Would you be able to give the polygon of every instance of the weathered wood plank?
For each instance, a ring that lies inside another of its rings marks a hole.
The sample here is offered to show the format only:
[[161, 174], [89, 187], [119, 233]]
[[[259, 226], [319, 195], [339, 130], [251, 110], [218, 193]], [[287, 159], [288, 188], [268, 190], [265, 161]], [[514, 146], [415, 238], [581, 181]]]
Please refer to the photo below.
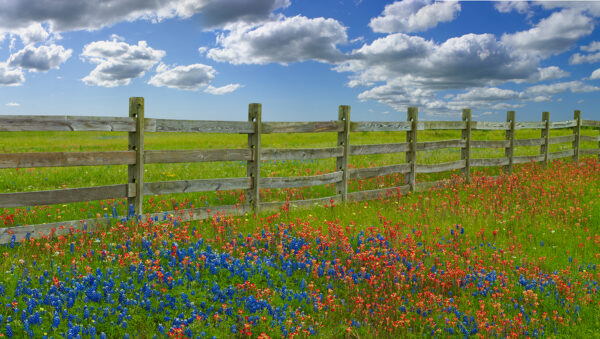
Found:
[[[137, 196], [137, 186], [134, 184], [136, 183], [127, 183], [127, 198], [131, 198]], [[143, 195], [143, 192], [142, 193]]]
[[590, 155], [599, 154], [600, 156], [600, 148], [595, 148], [597, 149], [580, 149], [580, 154], [583, 155]]
[[351, 132], [367, 132], [402, 131], [411, 131], [411, 122], [351, 122]]
[[158, 119], [148, 118], [144, 118], [143, 127], [144, 132], [156, 132], [156, 123]]
[[348, 194], [349, 201], [359, 201], [372, 200], [380, 198], [386, 198], [390, 196], [394, 197], [400, 194], [407, 194], [410, 190], [410, 185], [402, 185], [404, 186], [390, 187], [384, 188], [371, 190], [352, 192]]
[[508, 158], [473, 158], [475, 159], [471, 159], [471, 167], [484, 167], [499, 166], [503, 166], [509, 164], [509, 162]]
[[116, 198], [124, 198], [128, 196], [128, 184], [121, 184], [115, 185], [91, 187], [43, 191], [11, 193], [4, 193], [0, 194], [0, 207], [16, 207], [27, 206], [46, 205], [66, 203], [86, 201], [100, 200]]
[[558, 129], [576, 127], [577, 125], [577, 120], [573, 119], [573, 120], [562, 121], [556, 122], [551, 122], [550, 125], [550, 129]]
[[416, 173], [435, 173], [461, 169], [465, 167], [466, 161], [464, 160], [457, 160], [459, 161], [448, 162], [437, 164], [416, 164]]
[[573, 155], [573, 159], [571, 159], [575, 162], [579, 162], [579, 158], [581, 127], [581, 111], [579, 110], [575, 110], [574, 113], [574, 120], [576, 121], [576, 125], [573, 127], [572, 131], [574, 138], [573, 142], [572, 143]]
[[544, 156], [543, 163], [543, 168], [547, 168], [548, 163], [549, 145], [550, 145], [549, 138], [550, 131], [549, 127], [550, 121], [550, 112], [546, 111], [542, 113], [542, 122], [544, 123], [544, 127], [541, 131], [540, 136], [544, 139], [544, 143], [540, 146], [540, 154]]
[[449, 183], [450, 185], [450, 180], [446, 179], [441, 180], [429, 182], [421, 182], [416, 184], [415, 188], [415, 192], [421, 192], [426, 191], [430, 189], [440, 189], [445, 188]]
[[104, 117], [82, 116], [39, 116], [30, 115], [26, 116], [0, 116], [0, 131], [16, 132], [25, 131], [110, 131], [131, 132], [135, 130], [135, 125], [134, 120], [128, 117]]
[[58, 152], [14, 153], [0, 153], [0, 168], [24, 168], [47, 167], [89, 166], [118, 165], [126, 165], [135, 163], [135, 151], [109, 151], [107, 152]]
[[420, 121], [418, 124], [418, 129], [421, 130], [461, 130], [466, 128], [467, 123], [464, 121]]
[[532, 138], [530, 139], [514, 139], [514, 147], [529, 146], [535, 146], [544, 145], [546, 140], [544, 139], [546, 138]]
[[172, 181], [152, 182], [144, 183], [144, 195], [153, 195], [179, 193], [185, 193], [209, 191], [219, 191], [243, 189], [247, 189], [251, 188], [251, 179], [247, 177], [240, 177], [238, 178], [201, 179], [193, 180]]
[[591, 127], [599, 127], [600, 129], [600, 121], [592, 120], [582, 120], [582, 126]]
[[411, 191], [414, 191], [416, 179], [417, 148], [418, 136], [418, 107], [408, 107], [407, 112], [407, 120], [411, 125], [411, 130], [406, 132], [406, 142], [410, 144], [410, 148], [409, 151], [405, 152], [405, 162], [409, 167], [410, 170], [404, 175], [404, 184], [410, 185]]
[[139, 215], [143, 215], [143, 210], [144, 168], [144, 126], [145, 120], [144, 116], [145, 110], [145, 101], [143, 97], [129, 97], [129, 117], [135, 120], [135, 131], [128, 133], [128, 150], [135, 152], [135, 163], [128, 165], [128, 184], [135, 186], [136, 195], [128, 197], [127, 205], [134, 207], [135, 214]]
[[252, 122], [236, 121], [213, 121], [191, 120], [154, 119], [155, 127], [155, 132], [187, 132], [210, 133], [221, 133], [242, 134], [253, 133], [254, 127]]
[[220, 149], [198, 150], [148, 150], [144, 152], [145, 163], [183, 163], [200, 162], [223, 161], [237, 161], [252, 160], [252, 150], [247, 148], [243, 149]]
[[316, 148], [294, 149], [262, 149], [261, 160], [297, 160], [320, 159], [338, 157], [343, 155], [343, 147], [333, 147], [329, 148]]
[[333, 121], [305, 122], [263, 122], [263, 128], [262, 133], [307, 133], [330, 132], [338, 132], [343, 131], [344, 125], [339, 121], [335, 120]]
[[405, 152], [409, 150], [410, 144], [405, 142], [403, 143], [377, 144], [363, 145], [350, 145], [350, 155], [362, 155], [385, 154], [394, 153]]
[[454, 139], [450, 140], [433, 141], [423, 142], [416, 142], [417, 148], [416, 146], [417, 151], [421, 151], [434, 150], [448, 148], [460, 148], [465, 147], [467, 141], [460, 139]]
[[545, 157], [542, 153], [541, 155], [521, 156], [514, 156], [513, 160], [513, 164], [520, 164], [534, 162], [540, 162], [544, 161]]
[[347, 202], [348, 184], [349, 174], [348, 170], [350, 147], [350, 114], [351, 110], [350, 106], [344, 105], [340, 105], [338, 109], [338, 120], [343, 126], [343, 130], [337, 133], [337, 146], [343, 148], [343, 152], [342, 155], [336, 158], [336, 171], [341, 171], [342, 173], [341, 179], [335, 184], [335, 190], [336, 194], [340, 195], [343, 202]]
[[355, 169], [349, 169], [350, 179], [361, 179], [381, 176], [388, 175], [396, 173], [407, 173], [411, 170], [411, 165], [407, 163], [401, 164], [385, 166], [365, 168]]
[[551, 160], [562, 158], [569, 157], [573, 156], [574, 153], [572, 149], [568, 150], [559, 152], [550, 152], [548, 158]]
[[515, 115], [516, 115], [515, 111], [508, 111], [506, 121], [510, 124], [510, 128], [505, 132], [505, 138], [509, 143], [509, 147], [505, 148], [505, 157], [509, 159], [509, 164], [504, 166], [504, 172], [509, 175], [512, 174], [513, 168], [514, 145], [515, 129]]
[[38, 224], [0, 228], [0, 244], [10, 243], [13, 234], [15, 237], [15, 241], [19, 243], [22, 239], [26, 239], [29, 233], [30, 239], [39, 239], [43, 236], [49, 236], [54, 231], [53, 235], [66, 235], [70, 233], [70, 229], [77, 230], [84, 230], [82, 229], [92, 230], [96, 229], [98, 225], [103, 223], [111, 219], [105, 218], [100, 219], [86, 219], [65, 221], [43, 224]]
[[580, 137], [580, 141], [583, 142], [596, 142], [600, 141], [600, 136], [591, 136], [581, 135]]
[[302, 187], [309, 186], [322, 185], [334, 183], [341, 181], [343, 172], [341, 171], [320, 175], [311, 176], [291, 177], [264, 177], [260, 178], [261, 187], [266, 188], [279, 188]]
[[252, 206], [248, 204], [237, 204], [235, 205], [229, 205], [213, 206], [190, 209], [184, 209], [176, 211], [158, 212], [149, 214], [149, 218], [162, 220], [166, 217], [184, 221], [199, 220], [210, 218], [217, 214], [237, 216], [252, 212]]
[[260, 213], [260, 185], [262, 149], [262, 142], [261, 142], [263, 129], [262, 116], [262, 105], [259, 103], [251, 103], [248, 107], [248, 121], [253, 123], [254, 131], [247, 136], [248, 146], [248, 150], [251, 151], [251, 157], [246, 161], [247, 177], [251, 179], [251, 188], [247, 189], [245, 193], [246, 200], [252, 207], [256, 216]]
[[515, 130], [530, 129], [541, 129], [545, 128], [546, 124], [543, 120], [539, 122], [515, 122]]
[[473, 122], [472, 129], [481, 130], [509, 130], [510, 128], [510, 123], [508, 122], [495, 122], [475, 121], [477, 122]]
[[308, 207], [322, 206], [325, 204], [330, 204], [333, 199], [333, 203], [340, 203], [342, 199], [340, 195], [331, 196], [311, 199], [286, 201], [266, 202], [261, 202], [261, 209], [270, 210], [278, 210], [287, 203], [289, 203], [289, 207], [292, 208]]
[[472, 140], [471, 143], [471, 148], [505, 148], [509, 146], [510, 142], [506, 140]]
[[461, 150], [461, 160], [465, 160], [465, 167], [462, 169], [461, 174], [465, 180], [467, 184], [471, 183], [471, 171], [470, 167], [471, 149], [471, 139], [472, 134], [471, 128], [472, 114], [471, 109], [463, 109], [462, 114], [462, 121], [465, 121], [466, 127], [461, 132], [462, 139], [464, 140], [465, 144]]
[[549, 140], [549, 144], [569, 143], [570, 143], [575, 140], [573, 135], [567, 135], [565, 136], [553, 137], [549, 137], [548, 140]]

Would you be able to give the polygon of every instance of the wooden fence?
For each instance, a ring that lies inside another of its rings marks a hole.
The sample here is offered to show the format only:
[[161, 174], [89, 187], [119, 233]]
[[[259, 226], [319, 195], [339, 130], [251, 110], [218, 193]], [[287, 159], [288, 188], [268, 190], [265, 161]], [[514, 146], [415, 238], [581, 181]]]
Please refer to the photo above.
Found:
[[[404, 193], [425, 190], [444, 181], [416, 183], [416, 174], [442, 172], [460, 169], [468, 183], [472, 167], [503, 166], [505, 173], [511, 173], [515, 164], [538, 162], [547, 164], [549, 160], [570, 157], [576, 162], [581, 155], [597, 154], [600, 158], [600, 136], [585, 136], [580, 134], [582, 125], [600, 130], [600, 121], [582, 120], [580, 111], [575, 111], [573, 120], [552, 122], [548, 112], [543, 112], [541, 122], [515, 122], [515, 111], [508, 111], [506, 122], [471, 121], [471, 109], [463, 110], [462, 121], [418, 121], [418, 108], [408, 108], [407, 122], [350, 122], [350, 106], [340, 106], [338, 120], [315, 122], [261, 122], [261, 104], [249, 104], [248, 122], [153, 119], [144, 118], [144, 98], [130, 98], [129, 117], [37, 116], [0, 116], [0, 131], [102, 131], [129, 132], [129, 146], [127, 151], [90, 152], [17, 153], [0, 153], [0, 168], [9, 168], [120, 165], [128, 165], [128, 184], [43, 191], [0, 194], [0, 208], [55, 204], [119, 198], [127, 198], [137, 215], [142, 215], [143, 196], [147, 195], [232, 190], [246, 190], [247, 203], [243, 205], [211, 207], [211, 210], [235, 214], [279, 208], [283, 202], [260, 202], [259, 189], [296, 187], [335, 184], [336, 192], [334, 196], [290, 202], [294, 207], [328, 201], [360, 201], [384, 196], [391, 191]], [[144, 164], [167, 163], [213, 162], [216, 161], [247, 161], [247, 173], [246, 177], [154, 182], [144, 182]], [[240, 149], [180, 150], [144, 150], [144, 132], [236, 133], [248, 135], [248, 147]], [[260, 177], [261, 160], [298, 160], [336, 158], [336, 172], [319, 175], [296, 177]], [[329, 148], [281, 149], [262, 149], [260, 135], [271, 133], [314, 133], [318, 132], [338, 132], [337, 146]], [[0, 228], [0, 243], [7, 243], [14, 233], [17, 241], [36, 232], [48, 233], [52, 229], [61, 226], [80, 228], [85, 224], [93, 224], [98, 219], [87, 219], [44, 224]], [[404, 173], [405, 181], [403, 186], [348, 193], [348, 181], [387, 175], [396, 173]], [[397, 153], [406, 152], [405, 163], [378, 167], [348, 169], [349, 156]], [[406, 142], [368, 145], [350, 145], [350, 132], [378, 132], [383, 131], [406, 131]], [[437, 164], [419, 164], [416, 160], [417, 151], [439, 150], [445, 148], [461, 148], [461, 160]], [[462, 139], [418, 142], [418, 132], [426, 130], [462, 130]], [[493, 141], [471, 141], [472, 130], [505, 130], [505, 140]], [[470, 151], [474, 148], [505, 148], [505, 158], [473, 158]], [[170, 213], [189, 220], [206, 218], [210, 215], [207, 207]], [[514, 156], [514, 147], [540, 145], [540, 154], [529, 156]], [[515, 130], [540, 129], [541, 137], [532, 139], [515, 139]], [[572, 149], [549, 153], [549, 146], [558, 143], [572, 143]], [[573, 135], [550, 137], [550, 130], [572, 128]], [[580, 149], [581, 141], [599, 142], [598, 148]], [[145, 215], [150, 217], [163, 216], [162, 212]]]

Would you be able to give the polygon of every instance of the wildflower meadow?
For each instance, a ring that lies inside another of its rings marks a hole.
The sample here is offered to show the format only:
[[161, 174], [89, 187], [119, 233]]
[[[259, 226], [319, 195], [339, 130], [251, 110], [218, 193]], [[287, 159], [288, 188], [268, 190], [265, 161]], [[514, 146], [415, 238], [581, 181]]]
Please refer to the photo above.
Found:
[[[517, 166], [511, 176], [492, 170], [474, 171], [471, 183], [465, 183], [457, 173], [449, 173], [447, 186], [418, 193], [401, 194], [393, 188], [403, 182], [402, 174], [350, 182], [350, 189], [390, 186], [387, 196], [376, 200], [341, 204], [332, 200], [307, 208], [293, 208], [286, 202], [276, 211], [234, 216], [215, 210], [207, 220], [185, 221], [184, 212], [164, 213], [160, 216], [135, 215], [124, 199], [63, 205], [0, 210], [0, 224], [11, 226], [94, 216], [99, 221], [80, 229], [59, 229], [2, 245], [0, 268], [0, 337], [65, 338], [308, 338], [438, 338], [461, 337], [486, 338], [593, 338], [600, 332], [600, 232], [600, 162], [588, 156], [577, 163], [567, 160], [552, 161], [547, 168], [532, 163]], [[86, 168], [92, 175], [68, 175], [60, 169], [10, 170], [11, 176], [3, 176], [4, 192], [14, 186], [34, 188], [77, 184], [81, 180], [112, 181], [111, 175], [124, 169], [117, 166], [109, 169]], [[144, 201], [150, 210], [182, 210], [190, 206], [243, 202], [243, 190], [193, 196], [151, 196]], [[326, 172], [328, 162], [264, 163], [268, 174]], [[260, 192], [264, 200], [289, 200], [325, 196], [328, 186], [310, 190], [299, 188]], [[156, 167], [149, 176], [175, 177], [200, 170], [184, 164], [179, 167]], [[393, 162], [395, 158], [355, 158], [354, 166]], [[243, 170], [234, 163], [224, 163], [205, 170], [216, 172]], [[119, 140], [100, 139], [108, 145]], [[15, 142], [11, 148], [27, 147]], [[434, 157], [454, 157], [446, 153]], [[102, 170], [106, 177], [93, 174]]]

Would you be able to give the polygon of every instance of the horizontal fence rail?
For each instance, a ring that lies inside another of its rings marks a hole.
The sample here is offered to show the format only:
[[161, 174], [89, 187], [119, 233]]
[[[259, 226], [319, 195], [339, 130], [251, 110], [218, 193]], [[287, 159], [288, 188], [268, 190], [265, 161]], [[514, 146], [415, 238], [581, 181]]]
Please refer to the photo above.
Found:
[[26, 206], [45, 205], [67, 203], [85, 201], [100, 200], [129, 197], [134, 195], [134, 190], [127, 183], [120, 185], [115, 185], [91, 187], [56, 190], [27, 192], [9, 193], [4, 193], [0, 194], [0, 206], [5, 207], [15, 207]]
[[203, 179], [193, 180], [170, 181], [156, 182], [152, 182], [144, 183], [144, 195], [154, 195], [178, 193], [185, 193], [211, 191], [239, 190], [251, 188], [251, 180], [246, 177], [242, 177], [238, 178]]
[[343, 155], [343, 147], [331, 147], [333, 148], [297, 149], [263, 149], [261, 155], [261, 160], [301, 160], [318, 159], [333, 158], [338, 157]]
[[219, 133], [242, 134], [252, 133], [254, 130], [254, 125], [250, 122], [218, 121], [179, 120], [156, 119], [145, 119], [145, 132], [185, 132], [208, 133]]
[[131, 151], [109, 151], [107, 152], [58, 152], [42, 153], [0, 153], [0, 168], [25, 168], [48, 167], [90, 166], [121, 165], [125, 165], [136, 164], [135, 152]]
[[228, 161], [243, 161], [251, 159], [252, 155], [252, 149], [212, 149], [210, 150], [149, 150], [144, 152], [144, 157], [145, 163], [180, 163], [203, 162]]
[[335, 183], [341, 181], [343, 172], [340, 171], [321, 175], [310, 176], [296, 177], [276, 177], [260, 178], [261, 183], [261, 187], [266, 188], [284, 188], [299, 187], [310, 186], [323, 185]]
[[[596, 155], [600, 158], [600, 135], [581, 135], [581, 128], [600, 130], [600, 120], [582, 120], [580, 111], [575, 111], [573, 120], [550, 122], [549, 112], [544, 112], [541, 121], [516, 122], [512, 111], [507, 113], [507, 122], [471, 121], [471, 110], [463, 110], [462, 121], [418, 121], [418, 108], [409, 108], [408, 120], [396, 122], [350, 122], [350, 106], [340, 106], [338, 120], [310, 122], [261, 122], [262, 108], [260, 104], [249, 104], [248, 121], [217, 121], [154, 119], [144, 118], [144, 98], [130, 98], [130, 117], [38, 116], [0, 116], [0, 132], [59, 131], [95, 131], [128, 132], [129, 149], [121, 151], [87, 152], [0, 153], [0, 169], [50, 167], [128, 165], [128, 184], [30, 192], [0, 193], [0, 208], [7, 208], [111, 199], [127, 198], [138, 216], [143, 215], [142, 202], [143, 196], [213, 191], [241, 190], [246, 192], [246, 202], [241, 204], [144, 214], [153, 218], [175, 215], [182, 220], [204, 219], [217, 212], [238, 215], [250, 212], [279, 209], [284, 204], [295, 207], [384, 198], [396, 198], [411, 191], [417, 192], [447, 185], [449, 181], [415, 182], [416, 174], [436, 173], [460, 170], [463, 177], [469, 183], [471, 168], [486, 167], [503, 167], [506, 173], [511, 173], [513, 165], [535, 162], [546, 164], [549, 160], [570, 158], [577, 162], [582, 155]], [[144, 165], [149, 164], [216, 162], [220, 161], [246, 162], [247, 173], [245, 177], [144, 182]], [[158, 133], [163, 132], [248, 134], [248, 147], [236, 149], [151, 150], [144, 150], [144, 136], [146, 132]], [[307, 176], [285, 177], [260, 177], [260, 165], [261, 161], [275, 161], [329, 159], [337, 159], [336, 170], [329, 173]], [[261, 148], [261, 135], [280, 133], [326, 133], [338, 133], [338, 141], [336, 147], [320, 148]], [[281, 202], [260, 202], [259, 189], [280, 189], [315, 186], [330, 185], [337, 189], [334, 195], [319, 198]], [[43, 224], [0, 228], [0, 243], [6, 243], [13, 237], [19, 240], [38, 232], [51, 232], [59, 227], [78, 228], [100, 222], [98, 218]], [[405, 185], [352, 192], [348, 192], [348, 181], [381, 177], [391, 175], [404, 175]], [[373, 144], [351, 144], [351, 132], [406, 132], [406, 142]], [[391, 165], [353, 169], [349, 161], [350, 156], [362, 156], [406, 153], [405, 162]], [[461, 160], [432, 164], [422, 164], [417, 161], [417, 152], [430, 152], [442, 149], [459, 149]], [[419, 131], [454, 130], [461, 131], [461, 138], [435, 141], [419, 141]], [[507, 136], [503, 140], [472, 140], [472, 130], [500, 131]], [[504, 149], [504, 157], [489, 158], [472, 155], [472, 149]], [[540, 138], [519, 139], [515, 137], [515, 130], [540, 130]], [[539, 155], [513, 155], [516, 147], [539, 147]], [[573, 134], [550, 137], [550, 130], [572, 129]], [[598, 144], [593, 148], [580, 148], [581, 142]], [[562, 144], [560, 151], [550, 152], [548, 146]]]
[[131, 132], [136, 131], [135, 120], [131, 118], [111, 117], [97, 117], [75, 116], [0, 116], [0, 132], [41, 131], [103, 131], [126, 132]]

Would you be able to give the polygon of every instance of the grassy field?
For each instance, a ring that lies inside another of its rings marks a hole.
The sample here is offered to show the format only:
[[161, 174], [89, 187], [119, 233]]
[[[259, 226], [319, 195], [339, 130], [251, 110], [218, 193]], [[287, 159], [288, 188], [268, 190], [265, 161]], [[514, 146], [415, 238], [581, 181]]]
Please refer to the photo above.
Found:
[[[119, 184], [127, 183], [127, 165], [117, 166], [95, 166], [62, 168], [8, 169], [0, 170], [0, 193], [45, 190]], [[1, 151], [7, 153], [30, 152], [72, 152], [127, 150], [127, 133], [87, 132], [82, 133], [72, 132], [21, 132], [17, 133], [1, 132]], [[7, 226], [80, 219], [111, 215], [114, 206], [119, 215], [127, 214], [128, 207], [124, 198], [113, 201], [53, 205], [44, 207], [40, 213], [31, 214], [27, 209], [7, 209], [4, 214], [13, 215], [10, 221], [0, 219]], [[214, 162], [210, 163], [146, 164], [145, 182], [246, 176], [246, 162]], [[246, 135], [174, 133], [146, 133], [144, 146], [148, 150], [246, 148], [247, 144]], [[243, 191], [224, 191], [166, 195], [159, 197], [144, 197], [144, 212], [157, 212], [173, 210], [175, 206], [195, 207], [216, 206], [243, 203]], [[266, 161], [261, 164], [261, 177], [316, 175], [335, 171], [335, 158], [309, 161]], [[336, 146], [336, 133], [318, 133], [314, 134], [267, 134], [262, 137], [262, 148], [315, 148]], [[262, 201], [282, 201], [334, 195], [332, 184], [302, 188], [262, 190]], [[351, 144], [370, 144], [402, 142], [406, 140], [406, 132], [360, 132], [351, 134]], [[404, 163], [404, 153], [351, 157], [348, 166], [358, 168]], [[349, 182], [349, 192], [398, 185], [403, 179], [402, 174]], [[429, 164], [460, 160], [460, 149], [450, 149], [417, 152], [417, 163]], [[419, 141], [461, 139], [460, 131], [427, 131], [419, 133]], [[473, 131], [473, 140], [504, 140], [504, 131]], [[504, 149], [472, 149], [472, 158], [504, 157]], [[416, 180], [421, 182], [449, 178], [460, 173], [456, 171], [436, 174], [419, 174]], [[515, 147], [515, 156], [539, 154], [539, 147]], [[540, 131], [522, 130], [516, 132], [515, 138], [538, 138]], [[570, 149], [571, 143], [550, 145], [550, 152]], [[571, 129], [551, 130], [551, 137], [571, 134]], [[499, 168], [479, 168], [483, 174], [498, 175]], [[582, 135], [598, 136], [598, 130], [583, 128]], [[598, 148], [597, 143], [581, 143], [581, 148]]]
[[[449, 188], [346, 205], [326, 204], [304, 209], [238, 216], [215, 214], [211, 219], [184, 223], [175, 215], [140, 222], [130, 219], [54, 238], [43, 237], [3, 246], [0, 283], [0, 334], [9, 337], [138, 337], [323, 337], [327, 338], [414, 337], [595, 337], [600, 330], [600, 296], [598, 292], [600, 249], [600, 164], [593, 158], [586, 158], [576, 165], [569, 160], [553, 162], [547, 170], [533, 164], [517, 166], [514, 175], [488, 179], [484, 175], [501, 173], [495, 168], [476, 171], [471, 185], [456, 180]], [[0, 192], [29, 191], [126, 183], [127, 166], [2, 170]], [[2, 133], [2, 152], [126, 150], [127, 136], [118, 133]], [[116, 200], [3, 210], [0, 222], [8, 226], [110, 215], [127, 216], [125, 200]], [[147, 165], [146, 182], [154, 181], [245, 176], [245, 162]], [[246, 148], [246, 135], [147, 134], [145, 149]], [[145, 212], [172, 210], [176, 206], [213, 206], [241, 202], [242, 191], [146, 197]], [[334, 171], [335, 160], [263, 162], [261, 176], [311, 175]], [[330, 133], [309, 135], [263, 135], [263, 148], [334, 147], [337, 137]], [[333, 195], [330, 185], [303, 189], [268, 190], [261, 193], [265, 202]], [[351, 144], [369, 144], [405, 141], [405, 133], [351, 133]], [[404, 154], [351, 157], [351, 167], [379, 166], [404, 162]], [[350, 191], [398, 185], [404, 180], [401, 175], [350, 182]], [[418, 162], [427, 164], [461, 159], [459, 148], [418, 154]], [[419, 141], [461, 138], [458, 132], [419, 132]], [[473, 134], [473, 140], [504, 140], [500, 131]], [[473, 157], [503, 157], [502, 150], [473, 150]], [[539, 147], [517, 147], [515, 155], [539, 154]], [[457, 173], [418, 176], [417, 181], [437, 180]], [[517, 138], [539, 138], [539, 131], [517, 131]], [[598, 130], [581, 130], [584, 135], [598, 136]], [[551, 153], [571, 146], [553, 144]], [[571, 130], [557, 130], [551, 136], [570, 134]], [[597, 144], [582, 143], [582, 148], [598, 148]]]

